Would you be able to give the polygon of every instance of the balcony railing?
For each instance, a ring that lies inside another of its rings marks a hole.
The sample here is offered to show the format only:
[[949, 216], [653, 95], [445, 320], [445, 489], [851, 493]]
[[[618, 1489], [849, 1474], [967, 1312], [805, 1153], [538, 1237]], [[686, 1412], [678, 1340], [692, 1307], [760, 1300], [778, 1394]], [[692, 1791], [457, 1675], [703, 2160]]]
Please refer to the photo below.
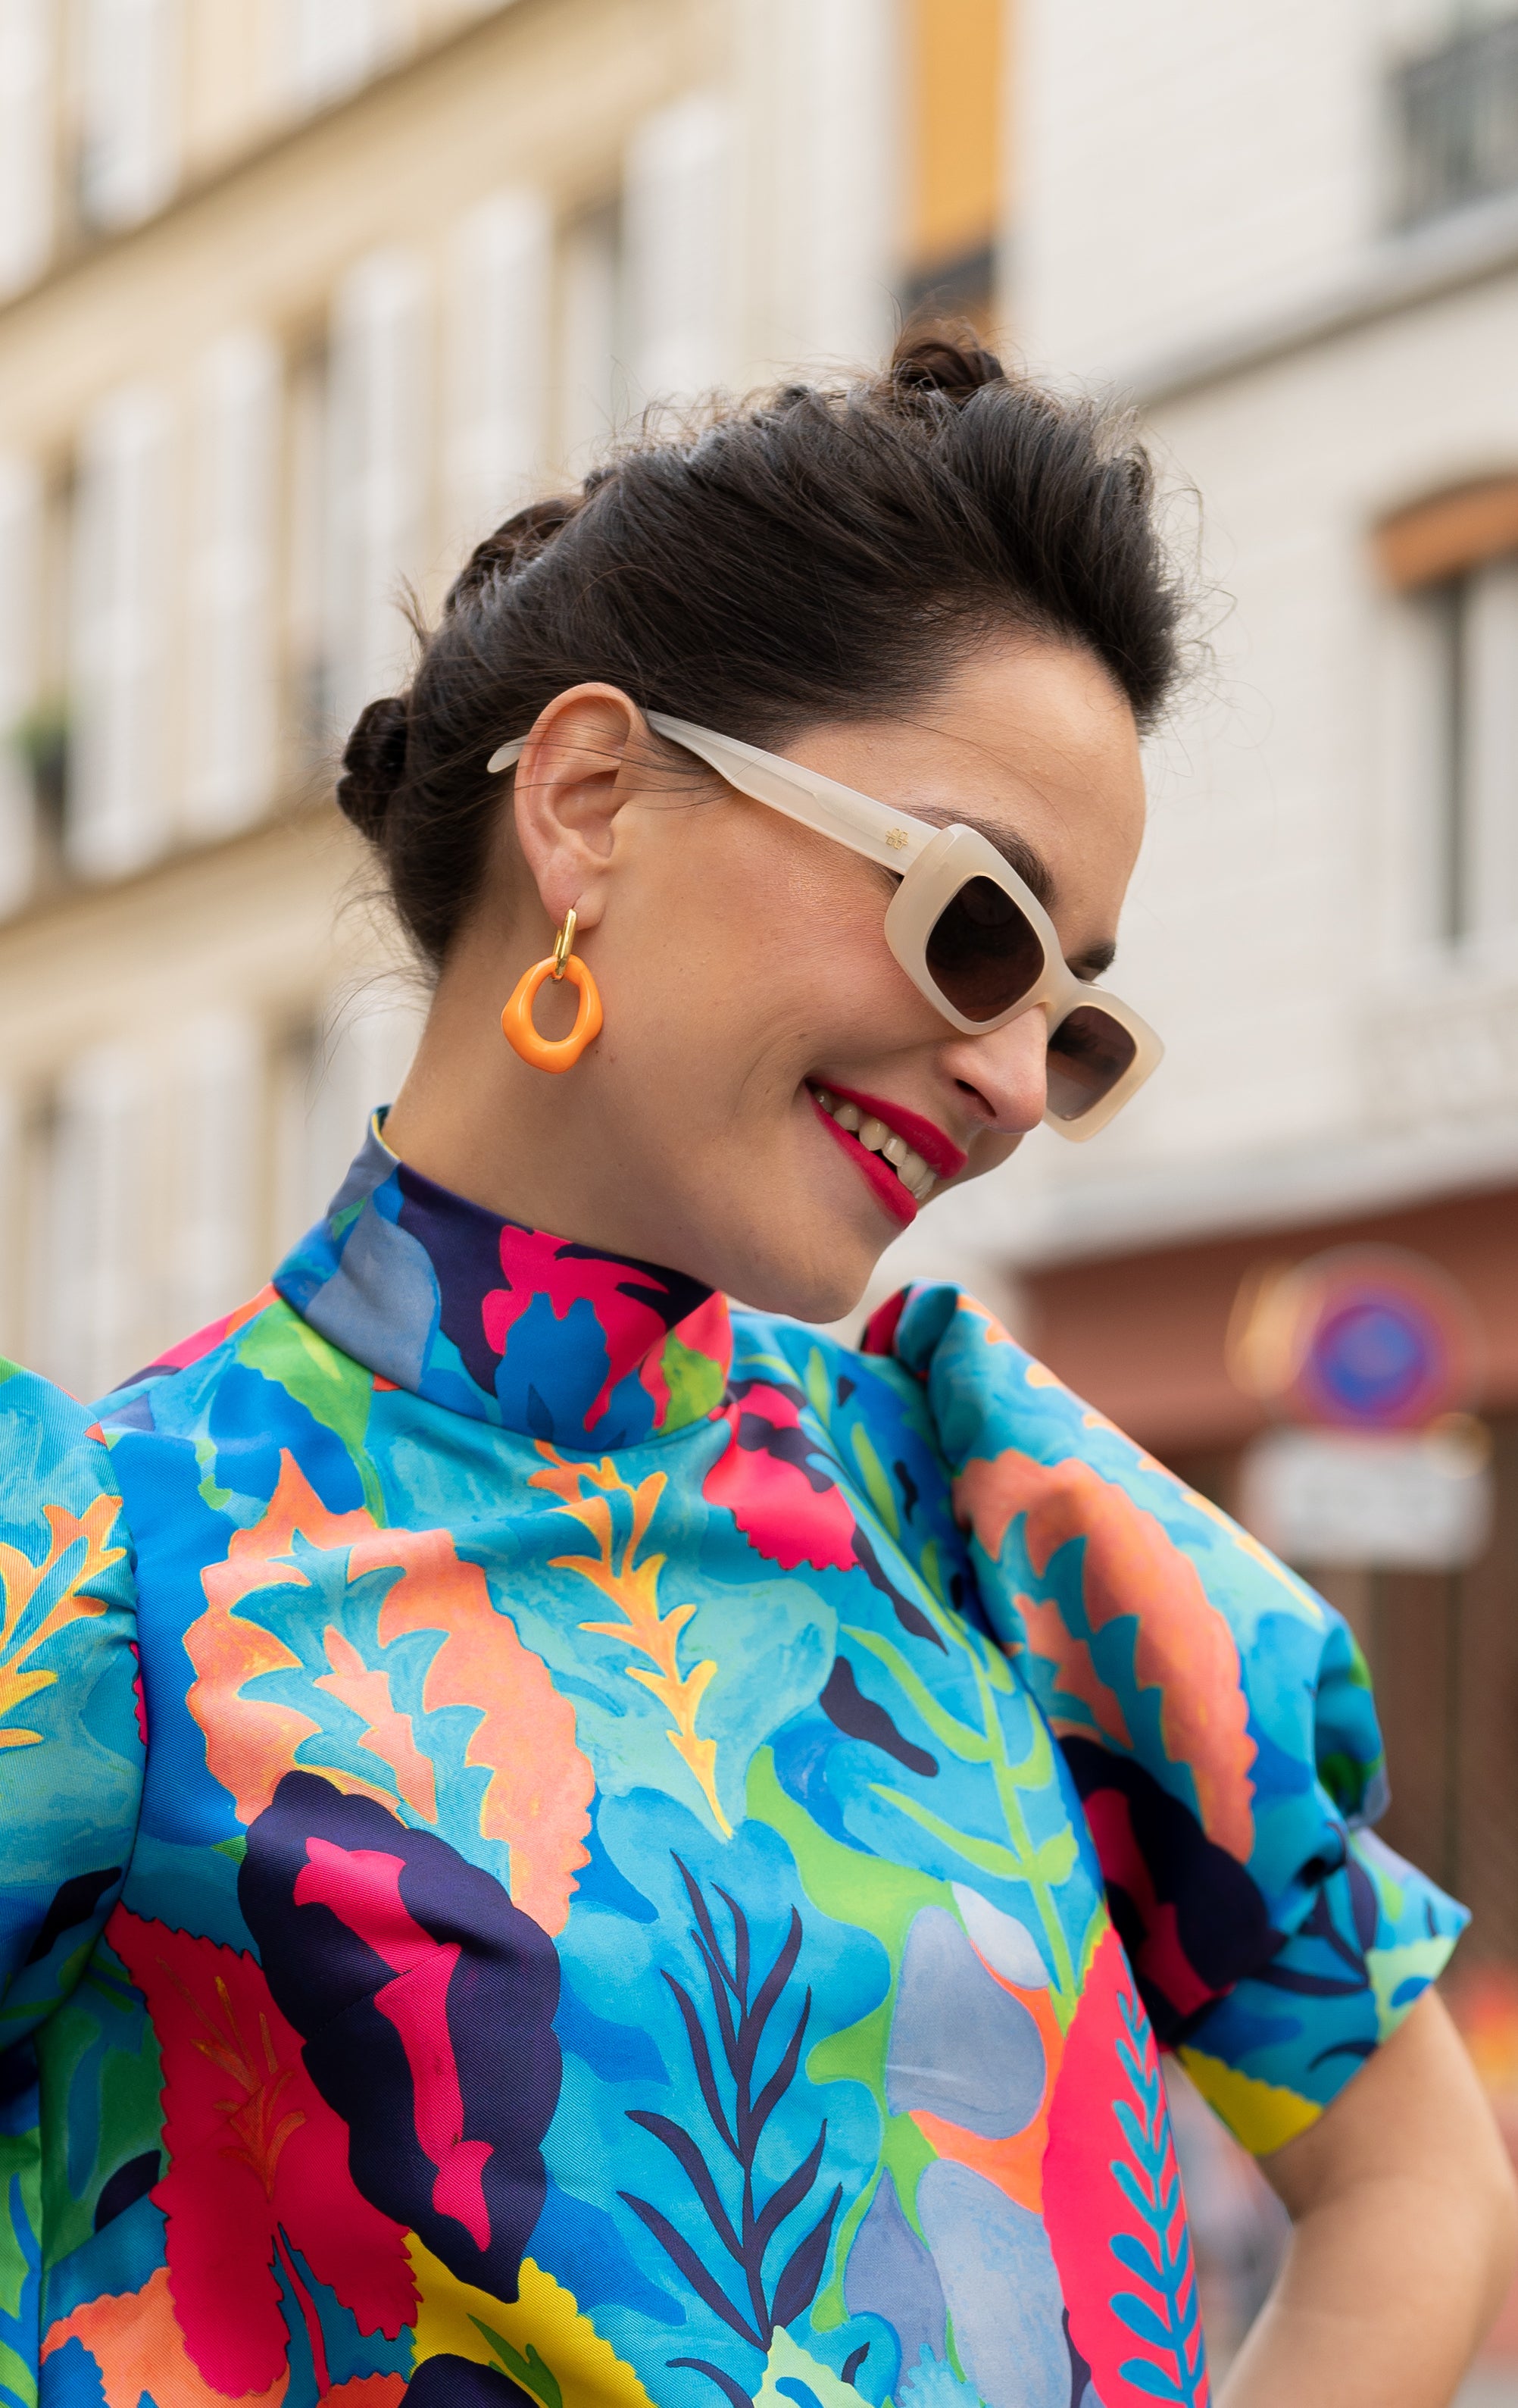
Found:
[[1463, 33], [1438, 50], [1405, 64], [1396, 75], [1394, 95], [1400, 139], [1399, 222], [1409, 227], [1518, 188], [1518, 18], [1517, 14]]

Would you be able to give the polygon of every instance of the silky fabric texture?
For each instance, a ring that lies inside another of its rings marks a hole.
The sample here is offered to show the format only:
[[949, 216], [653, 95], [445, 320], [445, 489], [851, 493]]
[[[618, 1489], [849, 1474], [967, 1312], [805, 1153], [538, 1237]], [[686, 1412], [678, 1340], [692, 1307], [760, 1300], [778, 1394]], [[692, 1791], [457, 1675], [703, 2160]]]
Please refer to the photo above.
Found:
[[1242, 2140], [1268, 2151], [1306, 2129], [1441, 1968], [1464, 1914], [1365, 1828], [1384, 1798], [1381, 1746], [1364, 1665], [1342, 1621], [1263, 1550], [1068, 1393], [970, 1299], [930, 1286], [895, 1297], [853, 1353], [795, 1324], [741, 1312], [680, 1276], [505, 1223], [401, 1167], [375, 1126], [335, 1206], [257, 1298], [88, 1413], [23, 1371], [0, 1383], [0, 1939], [6, 1985], [0, 2081], [0, 2400], [60, 2406], [458, 2408], [1114, 2408], [1208, 2397], [1196, 2285], [1156, 2043], [1172, 2048]]

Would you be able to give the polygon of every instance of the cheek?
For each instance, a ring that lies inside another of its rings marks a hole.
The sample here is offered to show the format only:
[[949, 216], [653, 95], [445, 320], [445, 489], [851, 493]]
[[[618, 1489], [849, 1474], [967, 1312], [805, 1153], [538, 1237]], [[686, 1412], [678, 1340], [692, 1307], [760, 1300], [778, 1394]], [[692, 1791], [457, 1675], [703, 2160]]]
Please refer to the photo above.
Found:
[[622, 1039], [652, 1068], [657, 1059], [698, 1072], [714, 1092], [748, 1087], [766, 1067], [785, 1084], [787, 1096], [817, 1051], [888, 1009], [902, 978], [882, 939], [884, 901], [861, 866], [827, 844], [791, 846], [782, 824], [780, 843], [696, 847], [609, 921], [598, 946], [609, 1024], [615, 996]]

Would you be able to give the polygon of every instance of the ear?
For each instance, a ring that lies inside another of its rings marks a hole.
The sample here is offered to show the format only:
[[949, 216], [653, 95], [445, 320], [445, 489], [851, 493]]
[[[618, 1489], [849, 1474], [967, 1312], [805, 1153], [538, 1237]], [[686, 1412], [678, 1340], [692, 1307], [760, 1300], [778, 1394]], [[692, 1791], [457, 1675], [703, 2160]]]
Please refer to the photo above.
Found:
[[549, 922], [556, 927], [573, 907], [581, 928], [594, 927], [604, 912], [610, 877], [618, 814], [632, 794], [647, 784], [649, 735], [640, 711], [625, 694], [608, 684], [592, 681], [568, 689], [545, 708], [535, 724], [515, 770], [513, 808], [518, 843]]

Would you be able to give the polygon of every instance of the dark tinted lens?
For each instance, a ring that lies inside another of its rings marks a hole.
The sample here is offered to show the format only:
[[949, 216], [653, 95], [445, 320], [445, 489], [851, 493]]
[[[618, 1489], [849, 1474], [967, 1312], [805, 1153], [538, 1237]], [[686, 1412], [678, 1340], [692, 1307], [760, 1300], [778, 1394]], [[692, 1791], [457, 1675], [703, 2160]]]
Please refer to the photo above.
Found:
[[1077, 1006], [1050, 1035], [1047, 1058], [1048, 1106], [1054, 1117], [1069, 1123], [1080, 1119], [1108, 1095], [1132, 1065], [1137, 1054], [1137, 1042], [1126, 1029], [1104, 1010], [1095, 1004]]
[[962, 886], [933, 925], [926, 946], [927, 967], [945, 997], [967, 1020], [990, 1021], [1009, 1010], [1033, 988], [1044, 968], [1044, 954], [1040, 939], [1011, 896], [991, 879], [977, 876]]

